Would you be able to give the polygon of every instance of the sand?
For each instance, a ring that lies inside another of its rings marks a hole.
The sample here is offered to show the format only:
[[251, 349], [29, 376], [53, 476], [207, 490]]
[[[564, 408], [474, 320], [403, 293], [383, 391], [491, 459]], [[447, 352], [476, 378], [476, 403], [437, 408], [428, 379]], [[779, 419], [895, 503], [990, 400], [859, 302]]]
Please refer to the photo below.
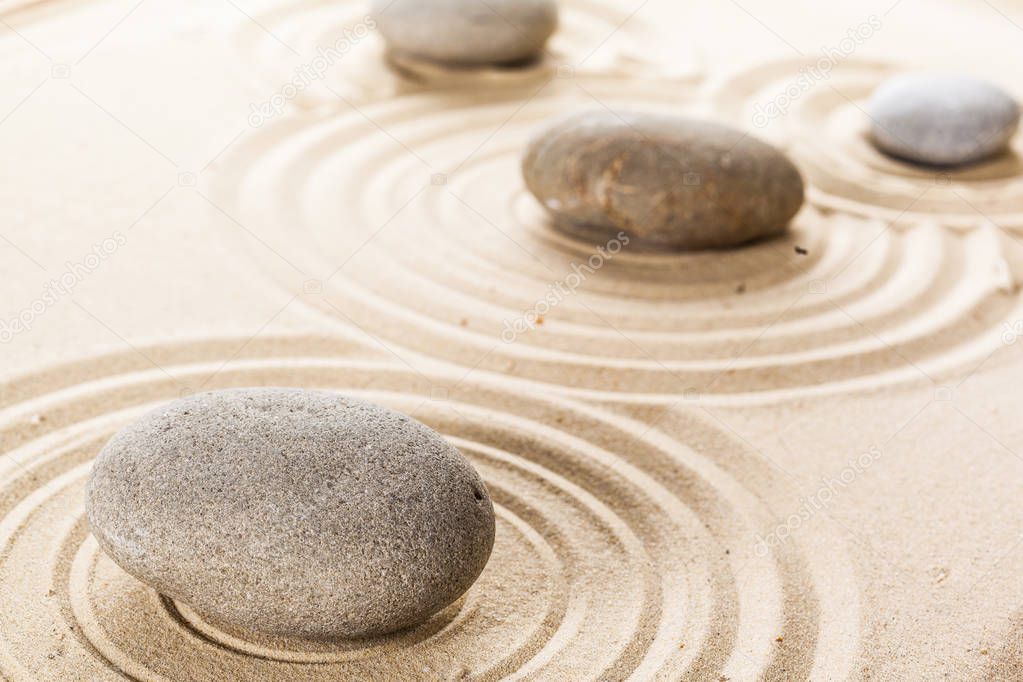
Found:
[[[874, 86], [903, 65], [953, 67], [988, 77], [1020, 97], [1006, 66], [1023, 58], [1017, 27], [996, 11], [959, 1], [878, 3], [819, 11], [813, 3], [633, 3], [567, 0], [550, 54], [525, 71], [393, 70], [371, 32], [275, 113], [285, 83], [324, 46], [356, 33], [366, 9], [357, 2], [141, 3], [98, 0], [3, 3], [0, 146], [8, 159], [0, 189], [1, 320], [24, 314], [31, 324], [0, 348], [0, 675], [17, 680], [422, 678], [427, 679], [1021, 679], [1023, 662], [1019, 480], [1023, 472], [1023, 410], [1014, 398], [1020, 359], [1020, 168], [1017, 156], [938, 176], [886, 159], [870, 146], [859, 109]], [[85, 529], [83, 491], [93, 458], [111, 434], [157, 404], [200, 390], [256, 385], [336, 389], [407, 412], [446, 435], [478, 468], [493, 496], [498, 530], [492, 560], [466, 596], [420, 628], [386, 639], [329, 643], [271, 639], [218, 627], [140, 584], [104, 557]], [[543, 119], [602, 102], [721, 117], [790, 151], [808, 179], [808, 203], [784, 238], [725, 253], [661, 255], [625, 250], [586, 271], [596, 253], [547, 229], [517, 170], [522, 145]], [[757, 113], [872, 13], [881, 25], [762, 126]], [[46, 295], [46, 283], [68, 272], [71, 290]]]

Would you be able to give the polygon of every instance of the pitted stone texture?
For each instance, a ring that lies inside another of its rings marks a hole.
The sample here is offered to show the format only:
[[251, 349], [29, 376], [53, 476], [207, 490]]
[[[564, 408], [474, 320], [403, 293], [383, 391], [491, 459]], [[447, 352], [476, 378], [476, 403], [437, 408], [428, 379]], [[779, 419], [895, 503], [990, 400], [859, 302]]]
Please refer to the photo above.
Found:
[[643, 245], [663, 249], [696, 249], [726, 247], [782, 233], [803, 204], [804, 186], [799, 171], [785, 155], [769, 145], [733, 128], [702, 120], [642, 113], [599, 110], [573, 115], [546, 128], [532, 140], [521, 164], [526, 185], [553, 217], [555, 227], [591, 242], [603, 243], [622, 231]]
[[414, 419], [385, 408], [327, 392], [292, 389], [259, 388], [221, 391], [187, 397], [151, 412], [117, 434], [98, 456], [87, 490], [87, 512], [91, 528], [105, 552], [128, 573], [216, 622], [265, 633], [320, 638], [383, 634], [417, 624], [458, 598], [482, 572], [493, 546], [495, 526], [492, 504], [483, 482], [465, 458], [441, 436]]

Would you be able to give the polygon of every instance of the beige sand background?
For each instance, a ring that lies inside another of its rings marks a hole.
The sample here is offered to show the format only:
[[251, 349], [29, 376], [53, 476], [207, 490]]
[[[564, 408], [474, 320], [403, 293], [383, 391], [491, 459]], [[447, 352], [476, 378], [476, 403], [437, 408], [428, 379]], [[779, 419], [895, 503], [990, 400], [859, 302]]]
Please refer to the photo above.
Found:
[[[968, 171], [936, 175], [877, 156], [865, 141], [862, 101], [886, 74], [919, 63], [980, 73], [1018, 94], [1023, 7], [1011, 2], [647, 2], [564, 0], [563, 27], [542, 61], [527, 71], [458, 73], [390, 66], [359, 2], [58, 2], [0, 3], [0, 147], [4, 154], [0, 201], [1, 331], [0, 359], [0, 675], [14, 680], [415, 679], [1023, 679], [1023, 538], [1020, 518], [1023, 435], [1018, 401], [1023, 174], [1015, 154]], [[403, 409], [448, 434], [485, 476], [499, 511], [493, 560], [467, 596], [422, 627], [396, 638], [354, 643], [271, 641], [218, 627], [139, 584], [98, 553], [82, 517], [82, 492], [91, 460], [110, 434], [156, 403], [199, 390], [257, 384], [341, 389]], [[792, 152], [810, 180], [809, 202], [786, 238], [728, 253], [685, 255], [620, 252], [577, 283], [570, 277], [595, 251], [551, 234], [517, 174], [522, 142], [547, 115], [616, 104], [708, 114], [747, 128]], [[504, 326], [534, 310], [557, 282], [571, 288], [532, 330], [503, 339]], [[316, 48], [341, 44], [346, 52], [291, 94], [284, 85], [315, 66]], [[253, 114], [286, 92], [287, 111]], [[757, 117], [773, 101], [785, 115]], [[870, 36], [842, 42], [865, 24]]]

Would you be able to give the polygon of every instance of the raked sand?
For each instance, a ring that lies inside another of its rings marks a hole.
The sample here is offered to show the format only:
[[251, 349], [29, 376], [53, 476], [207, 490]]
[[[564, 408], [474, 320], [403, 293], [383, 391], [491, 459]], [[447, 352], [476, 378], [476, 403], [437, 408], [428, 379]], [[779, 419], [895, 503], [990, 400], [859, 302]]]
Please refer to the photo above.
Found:
[[[1022, 422], [1018, 400], [1023, 169], [1015, 154], [962, 172], [932, 173], [887, 160], [866, 142], [862, 103], [884, 76], [914, 63], [953, 67], [985, 75], [1012, 90], [1011, 67], [1023, 58], [1015, 10], [958, 2], [882, 2], [826, 9], [809, 2], [684, 3], [568, 0], [550, 51], [529, 70], [454, 71], [390, 63], [358, 2], [147, 2], [8, 2], [0, 4], [0, 144], [5, 160], [0, 192], [1, 320], [25, 322], [0, 341], [0, 675], [17, 680], [390, 679], [1023, 679]], [[448, 436], [482, 474], [494, 499], [498, 533], [491, 561], [467, 595], [423, 625], [400, 636], [355, 642], [276, 640], [223, 628], [140, 584], [102, 555], [83, 521], [83, 490], [93, 458], [112, 433], [156, 404], [205, 389], [288, 384], [339, 390], [408, 412]], [[781, 239], [727, 252], [666, 255], [628, 249], [604, 254], [555, 234], [522, 183], [518, 165], [524, 142], [547, 117], [604, 105], [712, 115], [788, 150], [808, 178], [808, 203]], [[342, 55], [320, 70], [316, 45]]]

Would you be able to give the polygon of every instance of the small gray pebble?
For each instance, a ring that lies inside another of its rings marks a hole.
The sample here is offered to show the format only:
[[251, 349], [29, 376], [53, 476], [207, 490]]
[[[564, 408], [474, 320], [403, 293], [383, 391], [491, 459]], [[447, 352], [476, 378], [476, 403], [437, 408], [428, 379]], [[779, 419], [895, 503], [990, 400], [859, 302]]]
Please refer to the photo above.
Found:
[[263, 388], [219, 391], [183, 398], [149, 413], [117, 434], [99, 454], [87, 488], [87, 515], [91, 529], [105, 552], [128, 573], [216, 622], [274, 635], [325, 638], [383, 634], [420, 623], [458, 598], [480, 575], [493, 547], [495, 527], [493, 507], [484, 484], [469, 462], [438, 434], [416, 420], [383, 407], [320, 391]]
[[381, 34], [392, 50], [419, 58], [461, 65], [501, 64], [527, 60], [540, 52], [558, 25], [558, 9], [553, 0], [406, 0], [374, 0], [371, 12]]
[[872, 121], [872, 140], [881, 151], [906, 160], [933, 165], [957, 165], [980, 161], [1004, 150], [1017, 129], [1020, 116], [1018, 103], [1008, 94], [993, 84], [969, 76], [926, 72], [894, 76], [875, 90], [868, 104], [868, 113]]
[[799, 171], [785, 155], [773, 147], [735, 129], [707, 121], [672, 116], [599, 110], [570, 116], [544, 129], [529, 145], [521, 165], [527, 187], [553, 216], [555, 227], [588, 240], [607, 240], [621, 230], [646, 246], [665, 249], [700, 249], [732, 246], [783, 232], [803, 203], [804, 187]]

